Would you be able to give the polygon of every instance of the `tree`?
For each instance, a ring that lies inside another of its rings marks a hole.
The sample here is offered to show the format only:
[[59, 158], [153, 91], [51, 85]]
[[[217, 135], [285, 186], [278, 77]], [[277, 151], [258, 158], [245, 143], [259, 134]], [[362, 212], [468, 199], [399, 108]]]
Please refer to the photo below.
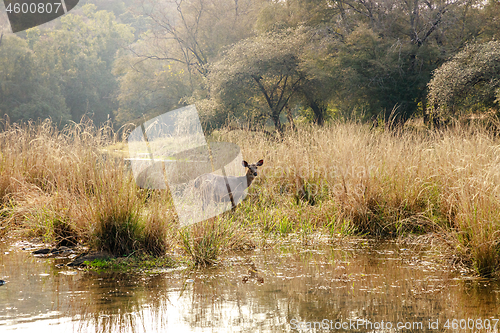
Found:
[[[115, 74], [120, 76], [120, 103], [117, 118], [120, 123], [135, 120], [144, 116], [150, 117], [181, 106], [188, 103], [207, 105], [199, 102], [207, 97], [206, 79], [208, 64], [216, 60], [221, 49], [253, 34], [252, 27], [257, 11], [259, 1], [251, 0], [169, 0], [165, 1], [141, 0], [140, 13], [148, 18], [150, 29], [137, 42], [130, 46], [128, 54], [122, 54], [115, 66]], [[204, 116], [215, 111], [211, 109], [206, 112]]]
[[130, 49], [139, 57], [158, 60], [179, 62], [184, 65], [189, 75], [207, 75], [206, 65], [216, 57], [220, 49], [252, 34], [251, 27], [254, 22], [256, 4], [260, 1], [250, 0], [169, 0], [160, 2], [152, 0], [142, 0], [142, 13], [151, 19], [151, 32], [142, 38], [148, 42], [147, 52], [134, 48]]
[[474, 38], [480, 33], [477, 23], [478, 11], [473, 0], [444, 1], [440, 0], [400, 0], [379, 2], [371, 0], [341, 0], [336, 2], [339, 9], [339, 20], [344, 31], [342, 40], [343, 44], [336, 52], [338, 60], [334, 70], [346, 72], [346, 83], [342, 89], [342, 97], [354, 96], [348, 100], [352, 108], [363, 109], [369, 118], [383, 111], [387, 120], [393, 110], [397, 110], [400, 120], [405, 121], [418, 112], [426, 114], [427, 98], [427, 86], [433, 70], [461, 48], [465, 42]]
[[24, 40], [14, 35], [3, 36], [0, 48], [0, 115], [8, 115], [12, 121], [44, 119], [50, 117], [55, 121], [62, 125], [70, 119], [70, 116], [63, 97], [57, 84], [49, 77], [44, 75], [37, 63], [36, 58], [32, 51], [28, 47], [28, 43]]
[[429, 100], [435, 111], [442, 113], [450, 112], [454, 115], [459, 108], [469, 111], [480, 108], [494, 108], [499, 109], [500, 79], [500, 42], [496, 41], [491, 41], [487, 43], [477, 44], [470, 44], [463, 50], [435, 71], [433, 78], [429, 83]]
[[97, 125], [113, 118], [113, 111], [117, 109], [118, 82], [112, 71], [116, 52], [131, 43], [133, 38], [133, 30], [126, 25], [117, 23], [113, 14], [105, 11], [95, 11], [95, 5], [86, 5], [81, 8], [84, 15], [80, 16], [71, 13], [60, 18], [61, 28], [42, 34], [28, 33], [28, 41], [33, 44], [34, 53], [43, 75], [52, 78], [60, 88], [71, 114], [71, 119], [78, 122], [85, 115], [91, 117]]
[[[118, 76], [120, 85], [118, 98], [119, 102], [119, 107], [116, 113], [116, 120], [119, 125], [123, 124], [127, 122], [135, 122], [144, 121], [144, 117], [149, 118], [180, 107], [184, 105], [184, 99], [192, 94], [189, 82], [187, 71], [179, 63], [172, 61], [158, 61], [150, 59], [142, 59], [142, 61], [137, 61], [137, 57], [132, 54], [125, 54], [118, 58], [115, 64], [114, 74]], [[142, 45], [143, 49], [147, 48], [147, 45]]]
[[308, 28], [310, 37], [307, 41], [301, 55], [300, 69], [305, 77], [302, 83], [298, 86], [296, 95], [292, 98], [291, 102], [299, 105], [308, 107], [312, 113], [312, 122], [318, 125], [323, 126], [328, 117], [328, 112], [329, 104], [335, 99], [336, 93], [342, 85], [340, 77], [336, 71], [332, 68], [332, 64], [336, 59], [332, 55], [331, 50], [339, 47], [341, 43], [338, 34], [334, 33], [331, 29], [314, 27], [316, 28]]
[[273, 32], [246, 39], [235, 44], [223, 53], [220, 60], [209, 67], [209, 78], [211, 93], [216, 99], [227, 111], [236, 115], [238, 108], [249, 108], [259, 110], [264, 102], [267, 107], [266, 116], [272, 120], [277, 131], [283, 131], [280, 115], [292, 96], [296, 92], [300, 85], [305, 79], [305, 74], [300, 69], [301, 56], [308, 34], [302, 29], [279, 32]]
[[[480, 6], [477, 6], [480, 12], [476, 23], [476, 27], [480, 30], [479, 35], [480, 41], [485, 42], [496, 39], [496, 40], [500, 39], [500, 1], [496, 0], [487, 0], [486, 2], [482, 2]], [[481, 7], [482, 4], [485, 7]]]

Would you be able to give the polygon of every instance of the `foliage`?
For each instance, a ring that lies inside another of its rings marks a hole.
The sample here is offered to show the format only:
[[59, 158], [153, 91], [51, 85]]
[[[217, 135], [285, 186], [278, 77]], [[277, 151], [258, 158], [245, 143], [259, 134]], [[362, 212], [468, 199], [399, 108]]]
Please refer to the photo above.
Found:
[[[423, 98], [426, 83], [430, 77], [430, 68], [425, 65], [429, 63], [428, 58], [434, 56], [431, 49], [425, 46], [419, 47], [409, 44], [396, 46], [392, 43], [395, 41], [381, 38], [369, 28], [361, 26], [352, 32], [346, 39], [345, 43], [338, 54], [340, 66], [339, 70], [343, 70], [348, 78], [345, 92], [352, 96], [351, 100], [358, 101], [354, 104], [365, 109], [369, 118], [381, 112], [387, 122], [393, 109], [396, 108], [403, 122], [416, 112], [418, 102]], [[417, 70], [412, 69], [412, 61], [422, 62]]]
[[481, 9], [476, 22], [476, 29], [479, 29], [480, 31], [478, 38], [481, 42], [486, 42], [492, 40], [500, 40], [500, 1], [496, 0], [488, 0], [482, 3], [484, 6], [480, 7]]
[[[165, 193], [151, 203], [146, 203], [142, 192], [136, 187], [133, 177], [126, 168], [122, 158], [116, 159], [104, 152], [105, 146], [113, 143], [118, 138], [109, 126], [104, 126], [98, 129], [87, 123], [67, 125], [63, 130], [58, 130], [51, 121], [40, 123], [14, 124], [4, 123], [0, 139], [0, 206], [8, 212], [7, 217], [10, 223], [26, 226], [31, 236], [40, 236], [46, 240], [68, 245], [83, 243], [111, 253], [120, 255], [138, 251], [159, 255], [164, 255], [168, 247], [168, 226], [174, 220]], [[150, 210], [150, 214], [146, 218], [141, 214], [144, 209]], [[156, 207], [161, 202], [162, 211]]]
[[116, 22], [113, 14], [105, 11], [95, 11], [95, 6], [91, 5], [82, 6], [83, 16], [68, 14], [61, 18], [61, 28], [48, 33], [34, 42], [34, 50], [46, 75], [57, 78], [73, 120], [78, 121], [85, 115], [91, 116], [96, 123], [102, 123], [113, 117], [113, 111], [117, 108], [116, 91], [118, 87], [117, 81], [112, 72], [112, 68], [115, 55], [118, 50], [132, 41], [133, 35], [130, 28]]
[[12, 121], [17, 121], [23, 119], [44, 119], [50, 117], [55, 121], [64, 123], [71, 118], [70, 116], [59, 87], [51, 76], [45, 75], [41, 69], [36, 56], [29, 48], [26, 41], [16, 36], [4, 36], [0, 49], [0, 116], [8, 115]]
[[[144, 121], [144, 117], [152, 117], [182, 106], [184, 97], [191, 95], [192, 91], [189, 86], [189, 78], [187, 72], [177, 62], [160, 62], [156, 60], [146, 59], [142, 61], [138, 61], [132, 53], [120, 57], [115, 63], [114, 74], [119, 77], [119, 82], [120, 92], [118, 96], [119, 107], [115, 112], [116, 120], [118, 124], [122, 124], [133, 121]], [[144, 51], [146, 45], [141, 47]], [[140, 47], [137, 44], [133, 47]]]
[[234, 1], [222, 0], [210, 2], [203, 0], [175, 1], [160, 2], [145, 0], [141, 2], [143, 14], [151, 21], [151, 29], [132, 45], [128, 53], [118, 57], [114, 73], [120, 77], [120, 106], [116, 112], [118, 124], [122, 124], [129, 121], [137, 121], [157, 115], [189, 103], [197, 102], [207, 95], [204, 82], [207, 71], [207, 64], [216, 58], [221, 48], [251, 34], [252, 19], [255, 14], [256, 1]]
[[496, 160], [500, 158], [499, 139], [489, 133], [486, 125], [472, 124], [450, 128], [440, 132], [433, 132], [422, 126], [412, 128], [408, 125], [399, 131], [376, 131], [358, 123], [335, 121], [320, 128], [313, 126], [299, 126], [297, 130], [284, 136], [282, 140], [270, 140], [259, 133], [240, 131], [221, 132], [221, 140], [237, 143], [248, 156], [265, 156], [266, 163], [255, 182], [250, 196], [231, 217], [254, 226], [260, 231], [276, 234], [289, 233], [295, 230], [326, 228], [332, 235], [358, 233], [373, 237], [395, 237], [413, 234], [437, 237], [436, 242], [446, 240], [442, 249], [449, 258], [458, 258], [484, 276], [498, 274], [500, 258], [498, 237], [500, 205], [497, 194], [500, 179]]
[[[260, 127], [270, 121], [279, 132], [287, 120], [293, 129], [293, 115], [300, 109], [311, 115], [308, 119], [320, 125], [325, 123], [329, 110], [337, 110], [342, 118], [388, 119], [393, 112], [403, 122], [416, 115], [422, 115], [428, 120], [428, 90], [433, 71], [474, 40], [484, 44], [498, 37], [499, 1], [458, 0], [454, 1], [431, 0], [385, 1], [346, 0], [329, 2], [319, 0], [259, 1], [247, 0], [179, 0], [157, 1], [149, 0], [93, 1], [49, 24], [29, 30], [18, 38], [5, 35], [0, 45], [1, 111], [15, 120], [51, 117], [62, 124], [70, 120], [78, 121], [84, 115], [99, 123], [112, 119], [118, 126], [131, 121], [138, 122], [184, 105], [196, 103], [206, 128], [218, 128], [229, 122], [248, 128]], [[459, 107], [474, 104], [492, 105], [493, 93], [482, 90], [473, 98], [461, 99]]]
[[190, 257], [196, 266], [209, 266], [217, 263], [221, 255], [232, 249], [237, 249], [252, 248], [253, 244], [242, 231], [240, 224], [231, 219], [226, 220], [216, 219], [211, 220], [203, 221], [194, 225], [185, 227], [179, 231], [181, 246]]
[[307, 42], [306, 46], [301, 54], [300, 68], [304, 75], [304, 81], [296, 88], [296, 93], [288, 104], [302, 106], [311, 110], [312, 116], [312, 122], [319, 125], [323, 125], [329, 117], [328, 106], [331, 102], [335, 100], [337, 92], [341, 89], [342, 82], [338, 74], [332, 67], [332, 49], [340, 47], [341, 42], [335, 36], [332, 32], [327, 29], [315, 28], [310, 28], [310, 38]]
[[149, 273], [160, 272], [165, 269], [175, 267], [176, 263], [174, 260], [166, 256], [153, 257], [148, 255], [137, 255], [135, 256], [105, 259], [96, 259], [92, 261], [84, 261], [87, 270], [99, 273], [104, 272], [125, 272], [129, 273], [134, 272], [140, 272]]
[[157, 60], [169, 63], [178, 63], [183, 65], [183, 69], [187, 71], [192, 89], [196, 89], [196, 79], [207, 74], [206, 65], [215, 58], [221, 48], [251, 34], [252, 17], [254, 16], [255, 6], [254, 1], [246, 0], [240, 1], [220, 0], [216, 1], [196, 0], [178, 1], [180, 0], [165, 1], [141, 0], [142, 13], [151, 21], [151, 29], [141, 37], [145, 44], [139, 44], [146, 47], [131, 47], [132, 52], [140, 58]]
[[95, 6], [87, 5], [80, 8], [84, 15], [69, 14], [62, 17], [60, 27], [51, 30], [31, 29], [26, 32], [26, 40], [12, 36], [3, 37], [0, 47], [0, 80], [1, 84], [0, 101], [0, 112], [9, 115], [13, 121], [24, 119], [44, 119], [49, 117], [63, 125], [69, 120], [79, 121], [84, 115], [91, 116], [96, 123], [103, 123], [113, 116], [113, 112], [116, 108], [116, 99], [117, 81], [112, 72], [112, 66], [117, 49], [132, 41], [132, 30], [127, 26], [117, 23], [112, 13], [104, 11], [95, 11]]
[[429, 83], [429, 101], [439, 112], [444, 113], [450, 111], [454, 114], [458, 108], [469, 111], [485, 108], [494, 108], [498, 109], [500, 82], [500, 42], [496, 41], [489, 41], [491, 42], [481, 44], [479, 43], [469, 44], [466, 48], [436, 70], [433, 78]]
[[[324, 2], [311, 0], [266, 3], [262, 8], [256, 26], [261, 35], [247, 39], [258, 45], [258, 38], [267, 38], [294, 30], [299, 31], [303, 25], [312, 33], [297, 52], [309, 51], [300, 56], [300, 69], [303, 79], [288, 102], [292, 108], [305, 106], [314, 111], [314, 121], [321, 124], [328, 105], [340, 110], [346, 118], [361, 112], [369, 119], [382, 113], [387, 122], [394, 109], [402, 122], [419, 112], [426, 113], [427, 84], [433, 71], [449, 54], [453, 54], [466, 41], [481, 34], [476, 24], [483, 13], [468, 0], [446, 3], [438, 1], [428, 1], [424, 4], [419, 0], [410, 1], [380, 2], [354, 0], [337, 2], [327, 7]], [[246, 88], [252, 87], [244, 81], [228, 90], [219, 92], [220, 85], [210, 86], [211, 94], [219, 97], [219, 113], [247, 121], [262, 120], [262, 115], [270, 116], [279, 131], [279, 118], [266, 101], [265, 96], [258, 98], [258, 94]], [[229, 64], [245, 62], [249, 56], [238, 59], [238, 54], [253, 54], [249, 48], [242, 48], [243, 41], [233, 46], [234, 50], [232, 54], [227, 51], [221, 54], [222, 59], [215, 63], [214, 68], [226, 62], [227, 67], [221, 66], [218, 71], [229, 71]], [[281, 49], [290, 48], [269, 39], [270, 43], [278, 43]], [[236, 81], [228, 79], [229, 85]], [[254, 117], [247, 117], [248, 112]]]
[[255, 110], [253, 116], [260, 117], [268, 117], [272, 120], [277, 131], [282, 131], [280, 116], [283, 110], [298, 87], [305, 80], [305, 74], [300, 69], [301, 56], [308, 34], [303, 29], [289, 30], [282, 32], [274, 32], [244, 40], [234, 45], [223, 53], [221, 60], [211, 65], [209, 77], [210, 88], [216, 95], [221, 108], [234, 115], [240, 115], [246, 109]]

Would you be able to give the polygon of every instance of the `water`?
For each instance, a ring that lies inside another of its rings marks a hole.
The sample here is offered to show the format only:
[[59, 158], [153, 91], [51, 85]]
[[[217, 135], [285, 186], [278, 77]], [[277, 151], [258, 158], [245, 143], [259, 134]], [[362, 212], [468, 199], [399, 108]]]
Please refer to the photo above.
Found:
[[[363, 241], [357, 243], [329, 246], [305, 247], [287, 246], [241, 254], [226, 259], [221, 267], [195, 270], [179, 269], [156, 274], [100, 274], [55, 267], [62, 260], [37, 258], [17, 245], [0, 244], [0, 278], [8, 282], [0, 288], [0, 332], [255, 332], [285, 332], [303, 328], [307, 332], [333, 331], [392, 332], [421, 332], [466, 331], [455, 328], [468, 326], [479, 332], [498, 332], [500, 324], [494, 320], [500, 319], [500, 283], [495, 280], [470, 279], [435, 263], [423, 253], [392, 243], [374, 243]], [[480, 324], [489, 323], [494, 329], [480, 329]], [[256, 267], [257, 273], [252, 273], [252, 267]]]

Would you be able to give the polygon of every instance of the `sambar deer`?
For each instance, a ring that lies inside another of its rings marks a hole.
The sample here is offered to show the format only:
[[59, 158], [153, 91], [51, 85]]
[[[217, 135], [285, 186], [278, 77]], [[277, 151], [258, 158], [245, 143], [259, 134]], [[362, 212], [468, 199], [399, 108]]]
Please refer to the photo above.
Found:
[[200, 194], [203, 206], [203, 210], [210, 202], [218, 203], [231, 202], [233, 207], [244, 197], [245, 191], [251, 184], [257, 175], [257, 171], [258, 167], [263, 165], [263, 160], [259, 160], [257, 163], [249, 164], [245, 161], [242, 162], [243, 167], [248, 169], [245, 176], [223, 176], [210, 173], [202, 175], [195, 179], [194, 186], [195, 190]]

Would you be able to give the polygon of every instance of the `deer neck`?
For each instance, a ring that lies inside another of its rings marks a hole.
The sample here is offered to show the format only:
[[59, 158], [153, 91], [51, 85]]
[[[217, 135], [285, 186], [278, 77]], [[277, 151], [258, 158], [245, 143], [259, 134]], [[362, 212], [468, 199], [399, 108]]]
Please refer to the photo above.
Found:
[[249, 169], [246, 174], [247, 186], [247, 187], [251, 187], [250, 186], [255, 177], [251, 171]]

